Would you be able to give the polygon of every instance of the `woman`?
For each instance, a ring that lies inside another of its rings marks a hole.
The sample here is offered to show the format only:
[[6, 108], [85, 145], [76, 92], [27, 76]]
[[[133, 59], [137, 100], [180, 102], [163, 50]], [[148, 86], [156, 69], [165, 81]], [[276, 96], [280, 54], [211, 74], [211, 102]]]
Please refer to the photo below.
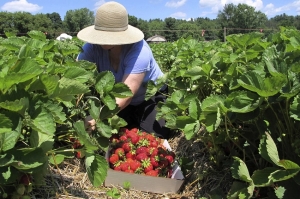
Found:
[[[106, 71], [110, 71], [114, 74], [116, 82], [123, 82], [129, 87], [133, 94], [133, 97], [127, 98], [116, 98], [116, 102], [120, 109], [118, 115], [124, 119], [128, 124], [127, 128], [137, 127], [149, 133], [153, 133], [162, 138], [168, 138], [169, 133], [169, 129], [165, 127], [165, 120], [155, 120], [156, 114], [155, 107], [159, 101], [165, 101], [165, 96], [161, 93], [167, 93], [167, 86], [162, 87], [159, 92], [149, 100], [145, 102], [146, 85], [148, 81], [155, 81], [160, 77], [164, 75], [154, 58], [151, 50], [147, 43], [144, 39], [144, 35], [142, 31], [128, 24], [128, 14], [124, 6], [116, 2], [107, 2], [98, 8], [96, 13], [94, 25], [88, 27], [81, 30], [78, 34], [78, 38], [86, 43], [83, 47], [83, 51], [78, 56], [78, 60], [86, 60], [95, 63], [99, 72]], [[90, 126], [94, 129], [95, 121], [89, 117], [86, 120], [86, 124]]]

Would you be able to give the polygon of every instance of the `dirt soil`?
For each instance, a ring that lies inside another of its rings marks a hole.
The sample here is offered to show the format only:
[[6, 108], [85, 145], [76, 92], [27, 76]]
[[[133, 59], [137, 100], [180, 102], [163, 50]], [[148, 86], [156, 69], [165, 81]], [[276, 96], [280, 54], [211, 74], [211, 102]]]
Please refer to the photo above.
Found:
[[[127, 190], [121, 187], [115, 187], [120, 194], [119, 198], [134, 199], [194, 199], [203, 197], [210, 198], [220, 190], [223, 192], [227, 193], [230, 187], [232, 180], [229, 166], [216, 169], [212, 162], [206, 147], [204, 147], [203, 143], [195, 140], [186, 140], [183, 134], [177, 131], [168, 141], [171, 147], [175, 152], [178, 159], [182, 157], [190, 159], [189, 160], [191, 168], [184, 172], [185, 180], [181, 189], [178, 193], [172, 193], [158, 194], [140, 191], [132, 189]], [[55, 199], [72, 199], [83, 198], [92, 199], [111, 198], [113, 197], [108, 197], [106, 192], [113, 188], [101, 186], [96, 188], [92, 186], [85, 171], [83, 160], [75, 158], [65, 161], [57, 167], [51, 165], [49, 174], [46, 178], [46, 185], [34, 189], [30, 197], [34, 199]]]

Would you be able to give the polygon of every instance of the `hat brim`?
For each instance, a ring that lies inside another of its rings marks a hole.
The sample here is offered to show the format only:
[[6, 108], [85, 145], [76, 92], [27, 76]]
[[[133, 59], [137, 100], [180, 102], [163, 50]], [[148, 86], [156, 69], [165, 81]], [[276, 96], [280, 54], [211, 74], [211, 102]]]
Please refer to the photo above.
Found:
[[142, 31], [128, 24], [128, 28], [124, 31], [113, 32], [96, 30], [93, 25], [88, 27], [87, 27], [78, 32], [77, 37], [81, 40], [85, 42], [93, 44], [106, 45], [118, 45], [135, 43], [142, 40], [144, 37], [144, 35]]

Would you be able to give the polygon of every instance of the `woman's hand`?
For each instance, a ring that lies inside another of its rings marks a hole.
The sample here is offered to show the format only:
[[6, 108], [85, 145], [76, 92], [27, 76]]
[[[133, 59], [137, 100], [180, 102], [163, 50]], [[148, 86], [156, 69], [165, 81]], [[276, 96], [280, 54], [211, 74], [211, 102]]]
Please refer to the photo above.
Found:
[[86, 117], [84, 121], [84, 123], [86, 131], [90, 133], [94, 130], [95, 130], [96, 121], [95, 121], [90, 115]]

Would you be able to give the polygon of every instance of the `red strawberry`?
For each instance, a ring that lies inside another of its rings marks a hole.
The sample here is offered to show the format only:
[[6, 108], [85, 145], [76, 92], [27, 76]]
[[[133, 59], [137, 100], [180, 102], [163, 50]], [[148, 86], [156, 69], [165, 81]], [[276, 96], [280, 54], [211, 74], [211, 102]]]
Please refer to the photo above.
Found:
[[172, 155], [167, 155], [164, 157], [168, 160], [169, 164], [172, 164], [174, 161], [174, 159]]
[[84, 155], [81, 151], [77, 151], [76, 154], [76, 158], [80, 159], [84, 157]]
[[169, 165], [169, 161], [165, 158], [161, 158], [159, 161], [159, 166], [162, 168], [164, 168], [168, 166]]
[[125, 142], [126, 140], [127, 142], [127, 138], [128, 139], [126, 135], [121, 135], [119, 139], [120, 140]]
[[119, 160], [119, 156], [116, 154], [112, 154], [109, 159], [109, 162], [112, 164], [116, 164]]
[[133, 133], [132, 132], [127, 135], [127, 136], [131, 141], [133, 144], [137, 144], [139, 142], [140, 138], [138, 135], [139, 134]]
[[136, 160], [141, 161], [147, 159], [148, 157], [146, 153], [140, 153], [136, 155]]
[[172, 151], [168, 151], [168, 154], [172, 156], [173, 158], [174, 160], [175, 158], [175, 153]]
[[149, 147], [158, 147], [158, 142], [155, 140], [151, 140], [149, 144]]
[[30, 176], [31, 175], [25, 174], [23, 175], [22, 175], [20, 179], [20, 183], [24, 184], [25, 185], [29, 185], [31, 183]]
[[142, 161], [142, 165], [144, 169], [144, 173], [146, 173], [151, 170], [153, 170], [153, 166], [150, 162], [150, 159], [148, 158], [143, 160]]
[[156, 148], [152, 148], [152, 150], [150, 152], [150, 156], [153, 157], [157, 156], [158, 154], [158, 149]]
[[121, 165], [119, 163], [118, 165], [113, 167], [114, 170], [119, 171], [123, 171], [121, 169]]
[[155, 136], [151, 134], [147, 134], [146, 133], [145, 138], [150, 142], [155, 140]]
[[117, 154], [121, 159], [125, 154], [125, 152], [123, 148], [117, 148], [114, 153]]
[[131, 162], [130, 163], [130, 170], [131, 168], [134, 172], [135, 171], [141, 167], [141, 163], [139, 161], [135, 160]]
[[134, 171], [130, 169], [126, 169], [128, 170], [125, 170], [125, 172], [130, 173], [134, 173]]
[[128, 170], [130, 168], [130, 164], [127, 162], [123, 162], [119, 165], [121, 166], [121, 170], [124, 171]]
[[131, 151], [132, 147], [132, 144], [128, 142], [126, 142], [122, 144], [122, 148], [124, 149], [124, 152], [128, 152]]
[[127, 157], [125, 158], [130, 158], [134, 160], [136, 159], [136, 155], [134, 151], [131, 151], [127, 152], [125, 156]]
[[157, 177], [158, 175], [158, 170], [151, 170], [147, 172], [146, 175], [150, 176], [154, 176]]
[[136, 154], [145, 153], [147, 153], [147, 147], [141, 146], [142, 147], [138, 147], [136, 150]]
[[158, 167], [159, 165], [158, 161], [158, 157], [156, 155], [156, 159], [155, 157], [150, 157], [150, 161], [154, 168]]
[[136, 133], [138, 132], [138, 128], [134, 128], [130, 129], [131, 132]]
[[73, 144], [73, 148], [76, 149], [81, 147], [82, 146], [79, 140], [77, 139], [76, 139]]

